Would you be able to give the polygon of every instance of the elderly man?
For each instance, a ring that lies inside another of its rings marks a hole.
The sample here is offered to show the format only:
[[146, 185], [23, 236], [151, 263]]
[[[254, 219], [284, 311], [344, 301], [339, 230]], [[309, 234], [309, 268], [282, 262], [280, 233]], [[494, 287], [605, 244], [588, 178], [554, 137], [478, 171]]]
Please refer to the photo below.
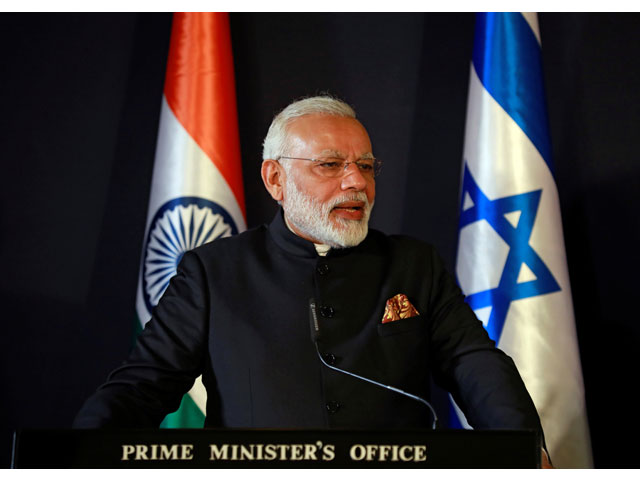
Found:
[[538, 415], [511, 359], [494, 346], [431, 245], [403, 236], [388, 236], [367, 227], [375, 196], [375, 177], [379, 168], [367, 132], [348, 105], [329, 97], [313, 97], [293, 103], [275, 117], [264, 142], [263, 181], [271, 196], [282, 206], [272, 223], [229, 238], [217, 240], [186, 253], [176, 274], [126, 363], [88, 400], [76, 419], [76, 427], [127, 426], [157, 426], [167, 413], [173, 412], [200, 373], [208, 393], [205, 425], [229, 427], [380, 428], [430, 427], [433, 414], [422, 403], [340, 373], [323, 364], [310, 337], [309, 313], [310, 299], [314, 299], [318, 345], [324, 363], [429, 398], [430, 376], [450, 392], [475, 428], [529, 428], [541, 431]]

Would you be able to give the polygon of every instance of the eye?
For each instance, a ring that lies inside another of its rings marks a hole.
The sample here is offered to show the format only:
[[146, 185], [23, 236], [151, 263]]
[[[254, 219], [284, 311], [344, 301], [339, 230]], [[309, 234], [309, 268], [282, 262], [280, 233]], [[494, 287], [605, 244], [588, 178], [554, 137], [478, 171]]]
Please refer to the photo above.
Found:
[[320, 168], [328, 170], [339, 170], [343, 168], [344, 164], [344, 160], [337, 158], [322, 158], [324, 159], [319, 159], [317, 163]]
[[373, 162], [357, 162], [357, 165], [360, 170], [364, 172], [371, 172], [375, 169], [374, 168]]

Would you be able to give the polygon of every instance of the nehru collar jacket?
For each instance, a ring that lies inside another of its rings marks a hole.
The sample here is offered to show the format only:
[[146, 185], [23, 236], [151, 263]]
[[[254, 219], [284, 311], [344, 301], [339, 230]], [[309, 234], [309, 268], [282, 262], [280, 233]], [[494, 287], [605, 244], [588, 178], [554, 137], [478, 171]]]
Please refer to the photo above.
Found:
[[[326, 257], [318, 256], [313, 244], [297, 236], [286, 227], [281, 209], [271, 224], [201, 246], [185, 254], [173, 278], [125, 364], [113, 372], [106, 383], [85, 403], [75, 422], [75, 427], [127, 426], [157, 426], [168, 412], [174, 411], [199, 374], [207, 390], [206, 426], [257, 428], [430, 428], [432, 415], [423, 404], [329, 369], [320, 362], [310, 333], [309, 298], [317, 303], [320, 351], [327, 363], [428, 399], [431, 378], [452, 394], [474, 428], [528, 428], [541, 430], [536, 410], [510, 357], [496, 349], [432, 246], [405, 236], [387, 236], [373, 229], [357, 248], [331, 249]], [[387, 299], [403, 293], [415, 308], [417, 315], [382, 324]]]

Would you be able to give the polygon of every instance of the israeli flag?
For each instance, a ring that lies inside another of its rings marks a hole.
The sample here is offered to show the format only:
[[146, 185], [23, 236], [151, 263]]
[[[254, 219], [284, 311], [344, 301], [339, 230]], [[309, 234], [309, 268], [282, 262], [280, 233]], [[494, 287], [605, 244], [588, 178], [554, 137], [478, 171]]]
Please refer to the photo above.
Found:
[[[468, 302], [498, 346], [514, 359], [541, 417], [548, 449], [555, 466], [567, 468], [592, 467], [591, 449], [569, 279], [567, 269], [557, 188], [555, 184], [542, 75], [540, 38], [536, 14], [504, 13], [482, 13], [477, 15], [470, 80], [460, 201], [459, 239], [455, 273]], [[461, 413], [457, 410], [462, 425], [466, 423]]]

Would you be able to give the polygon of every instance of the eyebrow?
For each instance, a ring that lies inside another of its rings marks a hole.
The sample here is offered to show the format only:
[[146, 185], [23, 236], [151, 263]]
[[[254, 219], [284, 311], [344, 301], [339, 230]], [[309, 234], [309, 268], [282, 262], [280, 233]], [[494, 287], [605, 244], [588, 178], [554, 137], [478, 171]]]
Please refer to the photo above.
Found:
[[320, 152], [319, 156], [324, 157], [329, 157], [342, 158], [345, 156], [337, 150], [327, 149]]
[[[333, 157], [343, 159], [345, 158], [345, 155], [340, 152], [336, 150], [327, 149], [320, 152], [319, 156], [326, 157]], [[359, 160], [374, 159], [375, 159], [375, 156], [370, 152], [369, 152], [362, 154], [359, 158]]]

